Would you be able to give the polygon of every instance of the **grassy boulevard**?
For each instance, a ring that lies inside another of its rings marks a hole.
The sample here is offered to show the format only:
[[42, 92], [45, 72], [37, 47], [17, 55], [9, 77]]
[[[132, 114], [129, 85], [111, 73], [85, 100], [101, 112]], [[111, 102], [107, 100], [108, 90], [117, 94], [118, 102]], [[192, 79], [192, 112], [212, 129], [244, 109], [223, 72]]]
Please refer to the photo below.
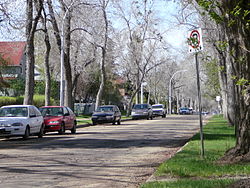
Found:
[[250, 176], [250, 163], [238, 164], [231, 164], [223, 165], [218, 163], [218, 159], [220, 159], [227, 150], [235, 145], [234, 128], [228, 126], [227, 122], [220, 116], [214, 116], [204, 128], [205, 150], [205, 158], [201, 160], [200, 153], [200, 140], [199, 134], [196, 134], [186, 146], [182, 150], [169, 160], [160, 165], [154, 174], [156, 181], [149, 182], [141, 186], [141, 188], [224, 188], [238, 179], [244, 177]]

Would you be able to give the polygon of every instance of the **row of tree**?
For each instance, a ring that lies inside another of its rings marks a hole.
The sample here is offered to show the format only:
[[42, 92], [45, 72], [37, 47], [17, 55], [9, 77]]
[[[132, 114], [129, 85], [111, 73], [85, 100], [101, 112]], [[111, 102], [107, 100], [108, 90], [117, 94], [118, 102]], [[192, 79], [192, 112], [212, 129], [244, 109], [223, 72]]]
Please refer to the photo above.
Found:
[[[190, 58], [184, 58], [185, 65], [174, 60], [179, 58], [170, 57], [168, 45], [165, 39], [164, 31], [160, 31], [159, 25], [161, 21], [155, 12], [155, 1], [149, 0], [140, 1], [112, 0], [27, 0], [22, 2], [26, 4], [26, 10], [19, 15], [15, 12], [8, 12], [7, 7], [12, 5], [16, 1], [5, 0], [0, 2], [0, 27], [6, 22], [18, 29], [25, 24], [25, 37], [27, 41], [26, 53], [27, 57], [27, 74], [25, 89], [25, 104], [32, 104], [34, 89], [34, 73], [35, 63], [44, 72], [46, 105], [50, 105], [51, 87], [52, 80], [58, 80], [63, 76], [66, 82], [64, 100], [66, 106], [73, 107], [74, 99], [90, 98], [95, 100], [97, 107], [105, 97], [104, 93], [110, 93], [112, 87], [115, 94], [114, 81], [120, 78], [125, 81], [123, 86], [130, 97], [123, 101], [127, 104], [128, 114], [134, 101], [139, 102], [139, 91], [143, 82], [147, 82], [147, 90], [154, 103], [165, 101], [168, 91], [169, 80], [177, 70], [188, 69], [184, 78], [176, 77], [173, 81], [173, 88], [184, 96], [195, 99], [195, 87], [193, 67]], [[250, 114], [249, 87], [250, 74], [249, 65], [249, 3], [245, 0], [218, 1], [214, 0], [183, 0], [183, 9], [176, 19], [182, 24], [191, 25], [185, 19], [197, 20], [195, 27], [199, 23], [208, 36], [206, 44], [210, 47], [203, 59], [208, 62], [204, 68], [208, 78], [215, 78], [216, 73], [219, 79], [219, 84], [214, 80], [206, 79], [208, 88], [205, 93], [213, 98], [221, 92], [223, 100], [223, 113], [230, 123], [236, 126], [237, 144], [232, 151], [233, 156], [248, 156], [250, 145], [249, 118]], [[60, 76], [61, 70], [61, 64], [66, 72]], [[195, 9], [196, 14], [189, 13]], [[200, 17], [196, 16], [198, 11]], [[109, 98], [114, 98], [111, 94]]]
[[[60, 80], [60, 77], [65, 77], [65, 86], [64, 105], [72, 107], [75, 98], [82, 100], [86, 98], [96, 101], [97, 107], [106, 95], [102, 92], [110, 93], [112, 88], [113, 94], [118, 93], [112, 81], [122, 78], [125, 82], [123, 86], [130, 97], [126, 98], [128, 113], [135, 98], [138, 103], [139, 97], [138, 93], [140, 89], [141, 83], [146, 81], [148, 90], [155, 103], [165, 101], [168, 90], [167, 83], [174, 71], [180, 69], [178, 63], [174, 62], [168, 54], [167, 42], [163, 37], [164, 32], [160, 32], [158, 28], [161, 20], [157, 17], [154, 8], [154, 1], [137, 1], [133, 0], [129, 1], [103, 0], [88, 1], [78, 0], [61, 0], [55, 1], [49, 0], [23, 1], [26, 5], [26, 10], [18, 14], [11, 9], [5, 7], [17, 6], [14, 1], [6, 0], [0, 5], [3, 6], [1, 18], [16, 28], [21, 29], [21, 26], [25, 25], [25, 38], [27, 41], [26, 51], [27, 61], [27, 73], [25, 89], [25, 104], [32, 104], [35, 83], [34, 80], [34, 68], [39, 66], [39, 71], [44, 74], [45, 86], [46, 105], [50, 105], [51, 87], [52, 80]], [[60, 65], [63, 65], [64, 74], [60, 75], [61, 69]], [[21, 21], [16, 23], [13, 18]]]
[[[230, 124], [235, 126], [237, 139], [236, 146], [232, 149], [228, 151], [226, 157], [230, 159], [232, 158], [243, 161], [250, 161], [250, 79], [250, 10], [250, 2], [246, 0], [219, 0], [192, 0], [192, 5], [200, 15], [200, 24], [205, 32], [208, 46], [207, 54], [203, 54], [205, 62], [209, 62], [206, 66], [207, 71], [210, 73], [210, 80], [213, 85], [212, 87], [216, 94], [219, 90], [223, 101], [223, 111], [224, 117], [228, 120]], [[190, 1], [183, 1], [186, 6], [190, 5]], [[219, 85], [216, 84], [215, 77], [219, 78]], [[219, 75], [215, 76], [216, 72]]]

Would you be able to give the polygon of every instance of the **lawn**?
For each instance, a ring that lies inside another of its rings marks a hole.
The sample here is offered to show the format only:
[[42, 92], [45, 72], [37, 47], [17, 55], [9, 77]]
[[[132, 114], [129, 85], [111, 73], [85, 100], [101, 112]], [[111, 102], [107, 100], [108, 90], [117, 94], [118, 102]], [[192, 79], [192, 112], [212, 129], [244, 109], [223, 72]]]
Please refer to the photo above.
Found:
[[179, 188], [186, 187], [184, 188], [191, 187], [204, 188], [205, 184], [207, 188], [217, 187], [224, 187], [233, 181], [225, 178], [229, 176], [248, 175], [250, 174], [250, 164], [221, 165], [215, 162], [224, 155], [225, 151], [234, 146], [235, 142], [234, 131], [234, 127], [230, 127], [224, 119], [220, 116], [214, 116], [204, 128], [205, 150], [205, 156], [203, 160], [200, 156], [200, 138], [199, 134], [195, 135], [188, 144], [184, 147], [182, 151], [178, 153], [173, 157], [169, 160], [160, 165], [155, 174], [155, 176], [159, 176], [176, 177], [180, 179], [178, 182], [153, 182], [142, 186], [143, 188], [160, 187]]

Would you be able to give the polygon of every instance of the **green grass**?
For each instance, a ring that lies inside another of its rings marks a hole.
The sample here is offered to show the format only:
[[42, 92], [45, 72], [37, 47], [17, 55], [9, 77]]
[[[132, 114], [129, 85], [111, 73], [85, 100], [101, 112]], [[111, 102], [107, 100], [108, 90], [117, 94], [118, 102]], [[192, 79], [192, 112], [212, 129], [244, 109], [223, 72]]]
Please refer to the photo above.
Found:
[[[234, 128], [228, 126], [227, 122], [220, 116], [214, 116], [204, 128], [204, 138], [205, 156], [203, 160], [200, 156], [200, 135], [196, 134], [186, 146], [182, 150], [169, 160], [165, 162], [160, 165], [155, 174], [157, 176], [166, 176], [182, 178], [212, 178], [229, 176], [246, 175], [250, 175], [250, 164], [241, 164], [223, 165], [216, 163], [224, 154], [226, 150], [227, 150], [235, 145]], [[159, 187], [172, 187], [165, 182], [166, 186], [164, 184], [164, 182], [159, 184]], [[148, 187], [158, 187], [158, 185], [156, 184]], [[184, 183], [187, 181], [194, 181], [192, 180], [185, 180]], [[183, 186], [173, 186], [180, 188]], [[203, 188], [205, 186], [199, 186]], [[218, 187], [214, 185], [213, 187]]]
[[91, 124], [93, 122], [90, 120], [77, 120], [77, 125]]
[[172, 182], [154, 182], [148, 183], [142, 186], [141, 188], [225, 188], [230, 184], [234, 182], [233, 180], [188, 180], [184, 179], [186, 180], [180, 180]]
[[78, 115], [77, 118], [91, 118], [91, 115]]

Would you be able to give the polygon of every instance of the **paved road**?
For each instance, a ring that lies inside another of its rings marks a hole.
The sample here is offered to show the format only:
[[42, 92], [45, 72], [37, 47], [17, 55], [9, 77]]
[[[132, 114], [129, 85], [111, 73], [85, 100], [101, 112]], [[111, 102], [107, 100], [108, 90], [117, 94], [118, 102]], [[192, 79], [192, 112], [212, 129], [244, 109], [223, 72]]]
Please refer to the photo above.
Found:
[[41, 139], [36, 137], [32, 137], [28, 140], [13, 138], [9, 140], [0, 139], [0, 186], [6, 188], [27, 188], [31, 187], [48, 188], [56, 188], [67, 187], [76, 188], [80, 187], [87, 188], [97, 187], [108, 188], [137, 187], [148, 179], [154, 171], [157, 166], [176, 152], [194, 133], [198, 131], [198, 116], [192, 115], [188, 116], [173, 116], [165, 118], [156, 118], [153, 120], [123, 121], [121, 126], [108, 125], [110, 124], [86, 127], [77, 129], [77, 134], [66, 133], [65, 135], [50, 134]]

